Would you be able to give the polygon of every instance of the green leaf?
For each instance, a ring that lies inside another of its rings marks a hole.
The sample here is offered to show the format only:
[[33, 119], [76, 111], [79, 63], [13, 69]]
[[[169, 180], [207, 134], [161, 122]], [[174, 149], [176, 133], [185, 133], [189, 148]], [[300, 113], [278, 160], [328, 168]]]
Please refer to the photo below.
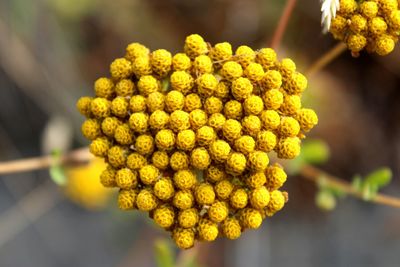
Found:
[[324, 163], [328, 160], [330, 155], [330, 151], [328, 146], [324, 141], [315, 139], [316, 140], [309, 140], [303, 143], [301, 155], [302, 155], [304, 161], [310, 164], [320, 164]]
[[50, 176], [54, 183], [55, 183], [60, 186], [62, 186], [66, 184], [67, 178], [65, 174], [65, 172], [61, 165], [57, 164], [54, 165], [49, 168], [49, 172]]
[[333, 210], [336, 206], [337, 201], [334, 195], [330, 190], [322, 189], [321, 191], [320, 189], [316, 195], [315, 200], [316, 206], [325, 211], [329, 211]]
[[360, 192], [362, 189], [363, 182], [362, 179], [361, 175], [358, 174], [354, 176], [352, 181], [352, 185], [353, 189]]
[[383, 167], [372, 172], [365, 177], [364, 183], [369, 184], [373, 187], [377, 187], [377, 189], [379, 189], [389, 184], [392, 178], [392, 171], [389, 169], [391, 168]]
[[156, 266], [159, 267], [172, 267], [175, 265], [174, 262], [175, 261], [172, 249], [169, 242], [167, 240], [161, 239], [163, 240], [157, 240], [155, 243], [155, 252]]

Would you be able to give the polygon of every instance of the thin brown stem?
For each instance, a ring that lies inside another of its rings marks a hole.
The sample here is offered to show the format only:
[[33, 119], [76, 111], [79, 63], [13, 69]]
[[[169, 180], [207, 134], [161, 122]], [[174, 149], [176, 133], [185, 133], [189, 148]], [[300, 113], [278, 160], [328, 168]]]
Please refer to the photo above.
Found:
[[[0, 175], [3, 174], [16, 173], [36, 170], [48, 168], [54, 163], [55, 159], [50, 154], [45, 156], [35, 157], [31, 158], [15, 160], [4, 162], [0, 162]], [[84, 147], [72, 151], [64, 155], [59, 159], [61, 164], [65, 164], [82, 163], [87, 162], [93, 156], [89, 152], [88, 147]]]
[[286, 30], [288, 22], [290, 18], [297, 1], [295, 0], [287, 0], [287, 1], [281, 16], [271, 42], [271, 47], [275, 49], [279, 47], [283, 36]]
[[325, 67], [340, 55], [347, 49], [346, 45], [342, 42], [341, 42], [320, 57], [313, 63], [311, 65], [306, 72], [306, 76], [309, 77], [313, 75]]
[[[311, 181], [315, 183], [319, 183], [323, 177], [326, 186], [337, 189], [355, 197], [364, 200], [362, 193], [355, 189], [350, 183], [343, 180], [339, 178], [325, 172], [313, 166], [309, 165], [305, 165], [300, 171], [300, 174], [306, 179]], [[393, 197], [382, 194], [378, 194], [369, 201], [379, 204], [397, 208], [400, 208], [400, 198]]]

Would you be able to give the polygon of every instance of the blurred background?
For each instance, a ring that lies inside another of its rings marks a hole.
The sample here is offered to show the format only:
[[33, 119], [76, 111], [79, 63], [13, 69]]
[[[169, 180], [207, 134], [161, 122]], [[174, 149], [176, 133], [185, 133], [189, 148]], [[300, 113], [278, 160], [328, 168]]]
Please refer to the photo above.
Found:
[[[126, 45], [131, 42], [141, 42], [152, 49], [165, 48], [174, 53], [182, 50], [185, 35], [198, 33], [211, 43], [229, 41], [235, 47], [244, 43], [256, 49], [269, 45], [285, 1], [261, 0], [37, 0], [0, 0], [0, 161], [4, 161], [47, 154], [54, 149], [66, 150], [80, 147], [88, 144], [80, 134], [80, 125], [84, 119], [75, 110], [75, 102], [80, 96], [92, 94], [93, 81], [100, 76], [108, 75], [108, 65], [115, 58], [123, 55]], [[145, 214], [119, 211], [116, 207], [116, 198], [112, 191], [88, 185], [92, 176], [97, 179], [100, 162], [92, 161], [89, 165], [65, 170], [70, 182], [68, 188], [58, 186], [51, 181], [48, 170], [0, 176], [0, 267], [95, 266], [156, 266], [155, 244], [164, 246], [170, 236], [154, 226]], [[260, 230], [248, 231], [237, 241], [220, 240], [199, 247], [195, 264], [190, 259], [190, 252], [180, 257], [180, 266], [185, 266], [185, 261], [195, 266], [400, 266], [400, 212], [393, 208], [376, 205], [351, 198], [340, 200], [335, 210], [328, 212], [321, 211], [314, 203], [316, 186], [298, 176], [291, 176], [285, 186], [290, 195], [290, 201], [280, 213], [265, 222]], [[400, 196], [400, 112], [400, 47], [392, 53], [385, 57], [363, 54], [355, 60], [347, 51], [326, 68], [310, 78], [305, 105], [317, 110], [321, 122], [309, 137], [324, 140], [330, 147], [331, 159], [321, 167], [330, 173], [349, 180], [356, 174], [363, 175], [381, 166], [390, 166], [395, 177], [384, 193]], [[301, 0], [296, 6], [278, 53], [280, 58], [291, 57], [295, 62], [303, 73], [309, 65], [336, 44], [331, 35], [321, 35], [319, 4], [317, 0]]]

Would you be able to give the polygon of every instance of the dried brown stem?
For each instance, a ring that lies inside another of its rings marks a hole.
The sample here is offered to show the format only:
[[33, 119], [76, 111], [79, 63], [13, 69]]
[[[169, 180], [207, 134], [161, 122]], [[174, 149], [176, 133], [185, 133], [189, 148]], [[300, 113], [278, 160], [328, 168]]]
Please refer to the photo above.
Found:
[[340, 55], [347, 49], [346, 45], [342, 42], [341, 42], [320, 57], [310, 66], [306, 72], [306, 76], [309, 77], [313, 75], [322, 69], [330, 63]]
[[[323, 179], [326, 186], [337, 189], [355, 197], [364, 200], [362, 193], [355, 189], [350, 183], [343, 180], [330, 174], [326, 173], [319, 169], [313, 166], [309, 165], [304, 165], [300, 171], [300, 173], [304, 178], [313, 182], [317, 184]], [[400, 208], [400, 198], [393, 197], [382, 194], [378, 194], [369, 201], [379, 204], [397, 208]]]
[[[54, 162], [54, 157], [50, 155], [35, 157], [31, 158], [15, 160], [4, 162], [0, 162], [0, 175], [3, 174], [16, 173], [36, 170], [43, 169], [50, 167]], [[72, 151], [64, 155], [59, 159], [61, 164], [65, 164], [82, 163], [89, 161], [92, 156], [89, 152], [88, 147], [83, 147], [85, 148], [80, 148]]]
[[287, 25], [292, 13], [297, 1], [295, 0], [287, 0], [287, 1], [281, 16], [271, 42], [271, 47], [275, 49], [279, 47], [283, 36], [287, 27]]

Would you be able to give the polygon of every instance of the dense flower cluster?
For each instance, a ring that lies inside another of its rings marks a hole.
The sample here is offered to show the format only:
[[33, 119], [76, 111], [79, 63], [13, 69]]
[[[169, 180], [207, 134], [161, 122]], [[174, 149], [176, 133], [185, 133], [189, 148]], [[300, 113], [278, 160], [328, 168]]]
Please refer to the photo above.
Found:
[[111, 78], [99, 78], [94, 85], [96, 97], [81, 97], [77, 103], [77, 109], [88, 118], [82, 125], [83, 135], [91, 141], [90, 152], [99, 157], [104, 157], [109, 166], [100, 176], [103, 186], [120, 188], [118, 200], [119, 207], [124, 210], [136, 209], [148, 212], [156, 224], [170, 232], [178, 247], [185, 248], [193, 247], [195, 240], [214, 241], [219, 235], [236, 240], [245, 229], [257, 229], [266, 216], [271, 216], [282, 208], [287, 200], [287, 194], [279, 190], [288, 177], [279, 164], [269, 165], [269, 153], [275, 151], [279, 158], [292, 159], [299, 155], [301, 138], [319, 122], [314, 110], [301, 107], [301, 95], [307, 86], [307, 78], [297, 71], [295, 63], [289, 58], [278, 61], [275, 51], [269, 47], [256, 51], [247, 46], [239, 46], [233, 54], [231, 45], [225, 41], [212, 47], [195, 33], [185, 38], [184, 53], [173, 54], [163, 49], [152, 51], [138, 43], [128, 44], [125, 57], [114, 60], [110, 66]]
[[400, 36], [400, 13], [398, 0], [370, 0], [366, 1], [346, 0], [340, 0], [340, 8], [337, 13], [337, 16], [332, 20], [330, 30], [334, 37], [345, 42], [349, 50], [351, 50], [353, 55], [356, 56], [364, 49], [370, 53], [376, 53], [383, 56], [392, 52]]

